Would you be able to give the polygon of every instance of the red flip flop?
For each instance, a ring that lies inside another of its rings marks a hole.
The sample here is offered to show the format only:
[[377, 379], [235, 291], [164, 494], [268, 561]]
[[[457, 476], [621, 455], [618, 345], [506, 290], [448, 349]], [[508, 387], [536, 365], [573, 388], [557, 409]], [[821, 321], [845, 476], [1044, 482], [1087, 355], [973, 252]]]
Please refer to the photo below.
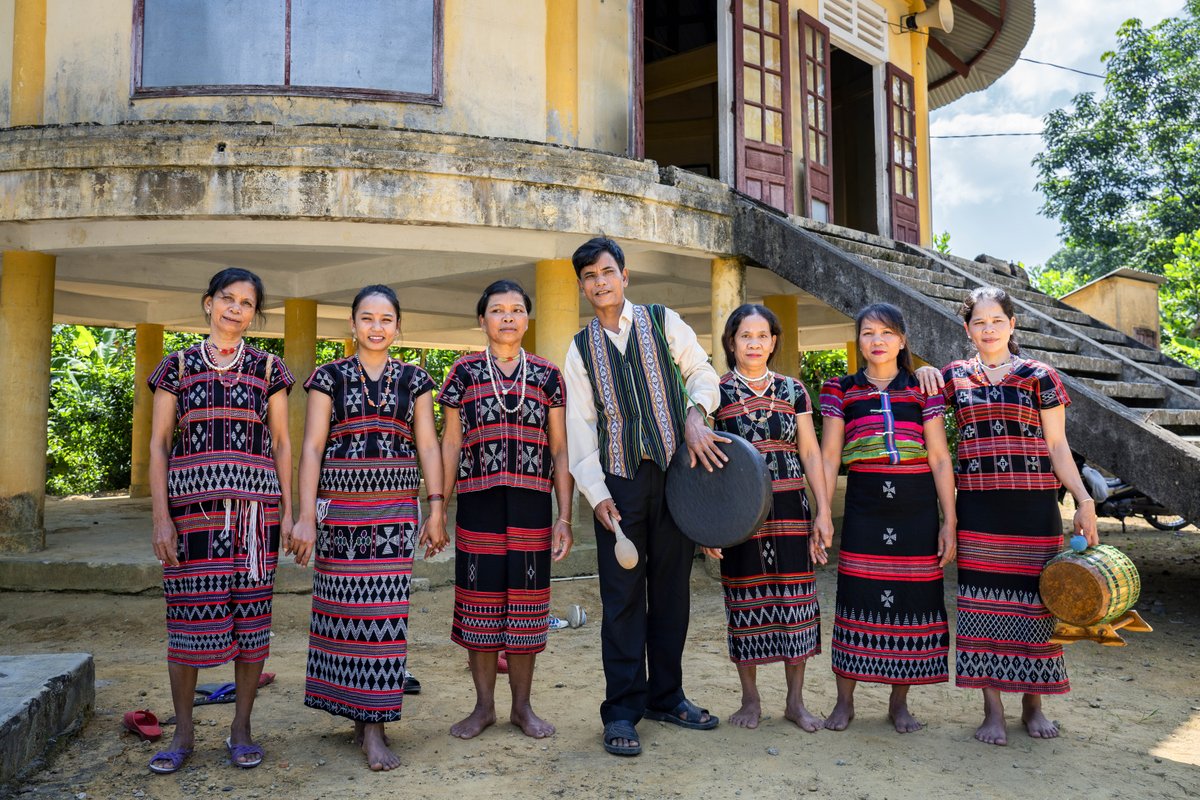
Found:
[[258, 687], [262, 688], [274, 682], [276, 676], [275, 673], [269, 672], [261, 672], [258, 682]]
[[124, 728], [138, 736], [145, 741], [158, 741], [162, 735], [162, 731], [159, 722], [154, 714], [148, 710], [136, 710], [125, 713], [123, 719]]

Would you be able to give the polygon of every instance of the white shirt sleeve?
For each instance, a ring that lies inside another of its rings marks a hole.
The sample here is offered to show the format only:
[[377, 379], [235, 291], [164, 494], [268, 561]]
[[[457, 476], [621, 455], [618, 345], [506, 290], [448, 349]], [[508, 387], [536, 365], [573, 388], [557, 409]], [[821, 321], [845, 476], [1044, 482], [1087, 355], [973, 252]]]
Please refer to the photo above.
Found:
[[695, 333], [691, 327], [684, 322], [677, 312], [669, 308], [665, 308], [665, 332], [671, 353], [679, 368], [689, 395], [696, 404], [702, 407], [706, 416], [712, 414], [719, 406], [719, 375], [709, 362], [707, 354], [699, 344]]
[[566, 412], [566, 422], [568, 441], [569, 468], [578, 488], [593, 508], [604, 500], [612, 498], [607, 487], [599, 451], [598, 422], [593, 393], [580, 352], [573, 339], [569, 346], [563, 370], [567, 391]]

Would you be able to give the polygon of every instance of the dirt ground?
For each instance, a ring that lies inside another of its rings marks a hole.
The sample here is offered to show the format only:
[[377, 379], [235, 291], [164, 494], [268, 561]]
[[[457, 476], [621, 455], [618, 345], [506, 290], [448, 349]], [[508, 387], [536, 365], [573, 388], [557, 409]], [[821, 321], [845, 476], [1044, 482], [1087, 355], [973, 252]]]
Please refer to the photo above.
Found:
[[[1144, 590], [1138, 607], [1156, 631], [1131, 635], [1124, 649], [1080, 642], [1067, 648], [1073, 692], [1047, 701], [1048, 716], [1061, 722], [1061, 739], [1035, 742], [1013, 723], [1008, 747], [987, 746], [971, 738], [981, 714], [980, 694], [943, 685], [912, 690], [912, 710], [929, 725], [917, 734], [897, 735], [886, 720], [886, 688], [864, 684], [857, 694], [857, 718], [847, 732], [806, 734], [783, 718], [783, 668], [773, 665], [759, 670], [766, 718], [753, 732], [724, 724], [713, 732], [693, 732], [646, 720], [638, 727], [645, 753], [631, 760], [611, 757], [601, 750], [598, 706], [603, 694], [599, 639], [600, 604], [595, 578], [554, 583], [552, 608], [563, 614], [570, 603], [583, 604], [591, 618], [582, 629], [552, 631], [535, 680], [534, 708], [559, 726], [557, 736], [539, 742], [527, 738], [505, 721], [470, 742], [450, 738], [447, 728], [472, 708], [473, 693], [462, 650], [447, 641], [453, 594], [448, 587], [413, 594], [409, 666], [423, 683], [423, 693], [406, 698], [404, 720], [388, 729], [404, 766], [391, 773], [370, 774], [349, 736], [350, 723], [302, 706], [309, 597], [293, 595], [277, 597], [272, 655], [266, 667], [279, 678], [260, 693], [253, 722], [268, 759], [256, 770], [237, 770], [228, 763], [222, 744], [233, 706], [200, 707], [197, 750], [183, 771], [173, 776], [152, 776], [145, 767], [156, 746], [121, 732], [121, 713], [146, 706], [163, 718], [170, 716], [161, 597], [34, 593], [0, 595], [0, 653], [88, 651], [95, 656], [97, 685], [95, 717], [44, 769], [14, 791], [20, 798], [339, 798], [344, 796], [603, 798], [713, 797], [778, 798], [903, 798], [941, 795], [966, 798], [1180, 798], [1200, 795], [1200, 535], [1193, 527], [1179, 534], [1102, 523], [1102, 538], [1128, 552], [1140, 568]], [[737, 673], [727, 659], [720, 588], [698, 564], [693, 577], [692, 622], [684, 667], [688, 695], [723, 718], [738, 707]], [[836, 694], [828, 654], [835, 572], [827, 567], [818, 578], [825, 652], [810, 661], [806, 695], [810, 709], [828, 714]], [[202, 682], [232, 679], [231, 667], [202, 672]], [[948, 607], [953, 614], [953, 570], [946, 577]], [[1008, 709], [1020, 713], [1015, 695]]]

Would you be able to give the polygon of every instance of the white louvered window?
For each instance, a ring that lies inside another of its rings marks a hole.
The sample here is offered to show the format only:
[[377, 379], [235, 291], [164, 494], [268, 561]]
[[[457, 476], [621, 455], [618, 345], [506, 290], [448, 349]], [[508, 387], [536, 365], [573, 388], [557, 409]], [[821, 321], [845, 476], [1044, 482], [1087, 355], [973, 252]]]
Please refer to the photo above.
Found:
[[831, 28], [831, 35], [839, 46], [878, 62], [886, 61], [888, 34], [886, 9], [871, 0], [820, 0], [819, 20]]

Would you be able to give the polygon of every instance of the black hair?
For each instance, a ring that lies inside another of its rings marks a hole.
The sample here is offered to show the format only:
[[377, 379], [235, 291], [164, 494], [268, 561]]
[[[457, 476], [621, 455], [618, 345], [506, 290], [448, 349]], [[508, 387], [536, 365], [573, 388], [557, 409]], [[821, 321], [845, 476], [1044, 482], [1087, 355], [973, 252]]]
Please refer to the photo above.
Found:
[[[888, 303], [877, 303], [868, 305], [860, 310], [855, 318], [856, 338], [856, 343], [860, 336], [863, 323], [867, 320], [875, 320], [903, 335], [907, 335], [906, 326], [902, 312], [898, 307]], [[898, 367], [910, 376], [915, 374], [912, 356], [906, 341], [905, 345], [899, 352], [897, 359]]]
[[395, 311], [397, 319], [397, 325], [399, 325], [401, 310], [397, 295], [391, 287], [384, 285], [376, 284], [363, 287], [357, 294], [352, 303], [352, 318], [356, 315], [358, 308], [362, 301], [368, 297], [377, 295], [381, 296], [390, 302]]
[[[968, 327], [976, 306], [980, 301], [989, 301], [996, 302], [1000, 307], [1005, 315], [1011, 320], [1015, 319], [1015, 307], [1012, 299], [1006, 291], [1001, 288], [993, 286], [984, 286], [974, 289], [964, 300], [960, 308], [959, 313], [964, 322]], [[1016, 355], [1020, 353], [1020, 348], [1014, 330], [1008, 341], [1008, 349], [1010, 353]]]
[[608, 253], [615, 261], [621, 272], [625, 271], [625, 258], [621, 247], [613, 240], [604, 236], [599, 236], [591, 239], [576, 249], [572, 257], [572, 262], [575, 273], [578, 279], [583, 269], [596, 263], [604, 253]]
[[[771, 335], [776, 337], [777, 345], [782, 336], [782, 327], [778, 318], [771, 310], [760, 304], [747, 303], [740, 306], [732, 312], [727, 320], [721, 339], [728, 367], [732, 369], [736, 367], [735, 346], [736, 336], [742, 322], [752, 316], [759, 316], [767, 321]], [[774, 360], [777, 348], [775, 348], [768, 356], [766, 365], [770, 366]]]
[[218, 293], [234, 283], [243, 282], [251, 283], [255, 291], [255, 318], [260, 323], [266, 318], [263, 309], [266, 302], [266, 296], [262, 280], [258, 275], [246, 269], [234, 267], [224, 269], [212, 276], [207, 289], [201, 299], [201, 307], [204, 311], [204, 301], [214, 297]]
[[527, 314], [532, 314], [533, 306], [531, 298], [518, 282], [508, 279], [501, 279], [494, 282], [485, 288], [477, 303], [476, 308], [477, 317], [483, 317], [486, 311], [489, 299], [494, 295], [512, 292], [521, 294]]

